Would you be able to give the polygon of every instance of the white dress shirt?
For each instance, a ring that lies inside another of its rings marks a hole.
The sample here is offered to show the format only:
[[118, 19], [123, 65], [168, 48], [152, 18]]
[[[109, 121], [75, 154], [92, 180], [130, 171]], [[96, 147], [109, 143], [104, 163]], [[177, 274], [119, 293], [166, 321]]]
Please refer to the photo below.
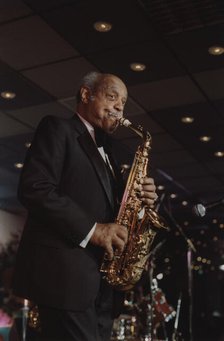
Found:
[[[95, 143], [96, 145], [95, 134], [93, 126], [80, 115], [77, 112], [77, 114], [81, 120], [85, 125], [87, 129]], [[97, 223], [96, 222], [90, 231], [85, 238], [79, 245], [84, 248], [85, 248], [89, 241], [95, 230], [96, 226]], [[104, 161], [110, 165], [110, 163], [108, 157], [103, 148], [104, 147], [99, 147], [98, 150]], [[113, 172], [111, 165], [110, 167]]]

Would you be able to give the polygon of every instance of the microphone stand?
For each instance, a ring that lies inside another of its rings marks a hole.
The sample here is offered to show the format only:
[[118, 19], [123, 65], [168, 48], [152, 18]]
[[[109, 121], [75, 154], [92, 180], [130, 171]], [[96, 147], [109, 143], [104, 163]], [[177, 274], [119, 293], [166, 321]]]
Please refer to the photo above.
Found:
[[154, 340], [153, 339], [154, 334], [153, 321], [153, 313], [154, 301], [153, 284], [153, 275], [155, 266], [154, 259], [154, 253], [151, 254], [153, 255], [150, 261], [149, 277], [150, 285], [150, 292], [151, 300], [150, 317], [150, 323], [149, 328], [150, 334], [149, 332], [150, 341]]
[[170, 212], [168, 212], [167, 208], [164, 206], [165, 211], [168, 215], [170, 219], [177, 229], [185, 241], [187, 245], [188, 250], [187, 253], [187, 259], [188, 279], [188, 287], [189, 307], [189, 341], [193, 341], [192, 321], [193, 313], [193, 297], [192, 292], [193, 288], [192, 271], [192, 251], [196, 253], [196, 249], [191, 240], [187, 237], [182, 228], [173, 217]]
[[155, 303], [154, 300], [154, 294], [153, 290], [154, 288], [153, 281], [153, 277], [155, 265], [155, 256], [157, 252], [165, 242], [165, 240], [163, 240], [155, 246], [155, 248], [150, 252], [149, 257], [150, 261], [149, 270], [149, 274], [150, 292], [151, 299], [150, 318], [150, 326], [149, 324], [150, 332], [150, 341], [153, 341], [154, 337], [153, 318], [153, 308]]
[[179, 316], [181, 304], [181, 299], [182, 293], [180, 293], [177, 305], [176, 316], [175, 320], [173, 333], [172, 336], [172, 341], [178, 341], [177, 331], [178, 331]]

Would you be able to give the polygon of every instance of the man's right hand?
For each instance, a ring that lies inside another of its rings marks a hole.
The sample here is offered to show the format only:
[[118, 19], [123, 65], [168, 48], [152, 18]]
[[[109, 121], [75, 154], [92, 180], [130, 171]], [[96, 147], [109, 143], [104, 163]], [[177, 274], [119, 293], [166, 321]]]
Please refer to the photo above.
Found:
[[128, 236], [128, 232], [126, 228], [124, 226], [120, 225], [114, 223], [102, 224], [97, 223], [96, 226], [95, 230], [90, 240], [91, 243], [93, 244], [104, 248], [107, 254], [109, 260], [112, 260], [114, 256], [114, 250], [120, 254], [123, 252], [126, 242], [127, 244]]

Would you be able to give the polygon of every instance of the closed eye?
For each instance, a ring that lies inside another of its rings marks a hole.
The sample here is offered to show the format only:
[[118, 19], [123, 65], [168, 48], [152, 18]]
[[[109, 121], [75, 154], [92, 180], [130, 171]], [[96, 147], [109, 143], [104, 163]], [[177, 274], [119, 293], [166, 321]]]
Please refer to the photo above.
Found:
[[114, 100], [118, 97], [117, 96], [113, 94], [108, 94], [106, 95], [108, 99], [113, 101]]

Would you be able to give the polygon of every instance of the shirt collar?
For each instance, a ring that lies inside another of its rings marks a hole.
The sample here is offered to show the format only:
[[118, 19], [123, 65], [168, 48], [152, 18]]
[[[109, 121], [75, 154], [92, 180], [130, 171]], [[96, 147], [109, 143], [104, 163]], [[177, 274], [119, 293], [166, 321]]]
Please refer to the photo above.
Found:
[[96, 144], [95, 138], [95, 134], [93, 126], [85, 119], [77, 112], [76, 113], [81, 120], [83, 122], [87, 129], [94, 141]]

